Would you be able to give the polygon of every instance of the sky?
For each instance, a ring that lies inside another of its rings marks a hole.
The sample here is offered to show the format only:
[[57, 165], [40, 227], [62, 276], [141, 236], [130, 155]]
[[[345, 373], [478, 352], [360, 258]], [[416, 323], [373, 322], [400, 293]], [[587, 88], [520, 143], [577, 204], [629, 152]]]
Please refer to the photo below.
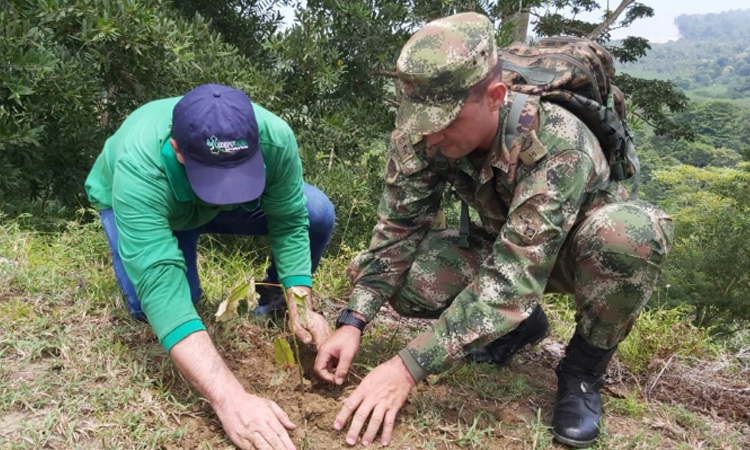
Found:
[[[688, 15], [695, 14], [718, 13], [733, 10], [741, 10], [750, 9], [750, 0], [638, 0], [654, 9], [654, 17], [636, 20], [628, 29], [616, 30], [612, 33], [613, 39], [620, 39], [631, 35], [644, 37], [652, 42], [659, 43], [679, 39], [678, 29], [674, 24], [674, 17], [684, 14]], [[620, 0], [610, 0], [610, 8], [616, 8]], [[605, 0], [598, 3], [606, 6]]]

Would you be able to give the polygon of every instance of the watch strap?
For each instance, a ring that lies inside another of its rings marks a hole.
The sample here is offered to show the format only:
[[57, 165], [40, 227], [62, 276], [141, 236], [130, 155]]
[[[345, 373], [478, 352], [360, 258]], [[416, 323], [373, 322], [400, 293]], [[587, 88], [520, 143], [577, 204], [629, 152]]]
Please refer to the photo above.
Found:
[[351, 310], [347, 309], [343, 309], [340, 313], [338, 318], [336, 322], [336, 327], [337, 329], [345, 325], [349, 325], [354, 327], [358, 329], [363, 333], [367, 323], [367, 322], [357, 317], [353, 314]]

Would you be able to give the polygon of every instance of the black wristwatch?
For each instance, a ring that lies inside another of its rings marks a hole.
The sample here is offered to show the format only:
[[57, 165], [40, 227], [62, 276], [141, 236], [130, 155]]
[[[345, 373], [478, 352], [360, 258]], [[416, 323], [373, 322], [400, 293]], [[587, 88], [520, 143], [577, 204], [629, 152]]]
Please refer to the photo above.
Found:
[[360, 319], [353, 314], [351, 310], [344, 308], [346, 309], [342, 309], [336, 321], [336, 329], [340, 328], [344, 325], [349, 325], [359, 329], [362, 334], [368, 322]]

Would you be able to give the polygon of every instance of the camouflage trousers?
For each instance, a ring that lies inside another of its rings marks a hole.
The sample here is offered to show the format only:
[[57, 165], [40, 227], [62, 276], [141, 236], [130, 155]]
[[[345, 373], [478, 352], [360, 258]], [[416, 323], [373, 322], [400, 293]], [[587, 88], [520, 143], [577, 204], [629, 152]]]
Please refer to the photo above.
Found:
[[[607, 205], [597, 209], [572, 229], [564, 243], [546, 286], [545, 293], [562, 293], [575, 295], [577, 331], [592, 344], [601, 348], [611, 348], [625, 338], [651, 295], [673, 240], [673, 227], [670, 218], [658, 209], [644, 202], [635, 201]], [[403, 284], [388, 301], [396, 311], [407, 317], [436, 318], [452, 303], [455, 298], [478, 274], [482, 263], [489, 254], [495, 238], [478, 227], [470, 232], [468, 249], [458, 246], [459, 236], [458, 230], [432, 230], [421, 243]], [[506, 305], [508, 310], [530, 310], [527, 305]]]

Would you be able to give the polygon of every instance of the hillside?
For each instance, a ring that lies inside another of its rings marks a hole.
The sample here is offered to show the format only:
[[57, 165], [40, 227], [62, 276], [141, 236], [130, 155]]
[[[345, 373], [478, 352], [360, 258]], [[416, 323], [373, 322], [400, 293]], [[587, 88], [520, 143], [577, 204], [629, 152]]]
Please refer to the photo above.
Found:
[[624, 64], [618, 70], [639, 77], [674, 80], [675, 84], [693, 96], [724, 99], [750, 99], [750, 29], [747, 25], [750, 21], [750, 9], [711, 14], [678, 16], [675, 21], [681, 36], [679, 40], [660, 44], [652, 43], [647, 56], [634, 63]]
[[[234, 449], [211, 405], [178, 369], [149, 325], [130, 317], [112, 269], [113, 261], [100, 218], [84, 190], [84, 181], [106, 141], [135, 108], [153, 100], [180, 95], [205, 82], [231, 84], [288, 124], [277, 130], [298, 147], [305, 182], [322, 190], [336, 207], [335, 231], [314, 278], [314, 304], [331, 326], [353, 292], [346, 268], [372, 238], [384, 185], [395, 111], [392, 73], [402, 47], [418, 24], [468, 2], [494, 18], [496, 3], [458, 0], [293, 1], [138, 0], [123, 2], [73, 0], [0, 2], [0, 30], [0, 171], [0, 450], [43, 449]], [[676, 80], [693, 97], [712, 101], [690, 102], [668, 83], [639, 80], [619, 85], [629, 95], [628, 120], [634, 131], [641, 164], [640, 196], [670, 214], [675, 232], [668, 258], [652, 290], [635, 293], [648, 271], [638, 271], [622, 295], [651, 296], [608, 366], [602, 392], [604, 409], [600, 439], [593, 450], [750, 450], [750, 103], [745, 87], [750, 41], [745, 11], [709, 16], [683, 16], [681, 42], [655, 47], [648, 59], [631, 68], [647, 76]], [[215, 313], [224, 299], [243, 297], [249, 278], [263, 279], [271, 257], [268, 239], [208, 234], [200, 236], [197, 260], [203, 292], [197, 309], [219, 353], [248, 392], [277, 402], [297, 426], [290, 436], [298, 450], [349, 450], [344, 434], [333, 430], [333, 420], [345, 400], [366, 375], [425, 330], [429, 321], [403, 318], [386, 305], [367, 328], [345, 385], [331, 386], [314, 377], [311, 365], [316, 349], [303, 346], [290, 364], [284, 341], [296, 348], [284, 320], [255, 316], [252, 305], [242, 303], [236, 316], [220, 322]], [[555, 370], [576, 327], [575, 296], [545, 295], [541, 300], [551, 324], [550, 335], [533, 348], [524, 348], [507, 367], [462, 363], [417, 385], [400, 411], [390, 448], [402, 450], [488, 449], [563, 450], [550, 433], [557, 383]], [[612, 256], [607, 271], [633, 265], [619, 250], [622, 229], [601, 221], [601, 234]], [[555, 24], [592, 25], [551, 13], [561, 5], [583, 5], [582, 0], [543, 0], [538, 10]], [[448, 228], [459, 230], [461, 205], [448, 187], [441, 203]], [[531, 206], [568, 173], [539, 170], [539, 196], [528, 199]], [[283, 28], [277, 6], [294, 4], [294, 22]], [[648, 12], [640, 2], [632, 2], [624, 22]], [[594, 301], [604, 320], [633, 309], [617, 311]], [[502, 41], [512, 32], [505, 19], [495, 35]], [[544, 264], [530, 269], [540, 276], [550, 267]], [[640, 234], [642, 224], [622, 221]], [[178, 257], [163, 266], [183, 267]], [[141, 174], [162, 177], [157, 168]], [[651, 246], [635, 248], [642, 256]], [[587, 269], [588, 257], [576, 266]]]
[[[5, 321], [0, 327], [0, 449], [70, 448], [187, 449], [232, 448], [207, 402], [196, 395], [181, 377], [146, 324], [129, 318], [112, 275], [106, 240], [97, 225], [70, 222], [66, 232], [51, 234], [24, 230], [17, 223], [0, 229], [0, 311]], [[750, 354], [730, 355], [708, 344], [704, 333], [688, 325], [677, 311], [646, 311], [610, 366], [604, 396], [606, 411], [600, 449], [715, 449], [738, 450], [750, 448], [750, 392], [750, 373], [741, 366]], [[562, 298], [548, 297], [544, 304], [553, 326], [552, 335], [535, 348], [523, 350], [506, 369], [483, 365], [462, 365], [449, 372], [431, 377], [413, 392], [399, 417], [390, 449], [566, 449], [552, 441], [549, 428], [556, 387], [554, 369], [572, 332], [574, 308]], [[308, 381], [300, 388], [296, 370], [284, 370], [274, 363], [273, 338], [283, 332], [276, 321], [267, 322], [246, 312], [228, 322], [216, 323], [212, 316], [228, 287], [249, 274], [261, 274], [264, 262], [254, 247], [230, 251], [217, 239], [202, 241], [200, 261], [206, 298], [199, 309], [224, 359], [250, 392], [275, 399], [298, 426], [291, 436], [298, 450], [347, 449], [343, 436], [331, 427], [342, 401], [372, 367], [389, 358], [425, 326], [425, 321], [403, 319], [386, 307], [368, 330], [348, 383], [341, 387], [326, 386], [311, 375], [312, 350], [303, 348], [302, 361]], [[324, 260], [316, 281], [320, 307], [331, 322], [344, 301], [348, 287], [337, 279], [352, 255], [346, 252]]]

